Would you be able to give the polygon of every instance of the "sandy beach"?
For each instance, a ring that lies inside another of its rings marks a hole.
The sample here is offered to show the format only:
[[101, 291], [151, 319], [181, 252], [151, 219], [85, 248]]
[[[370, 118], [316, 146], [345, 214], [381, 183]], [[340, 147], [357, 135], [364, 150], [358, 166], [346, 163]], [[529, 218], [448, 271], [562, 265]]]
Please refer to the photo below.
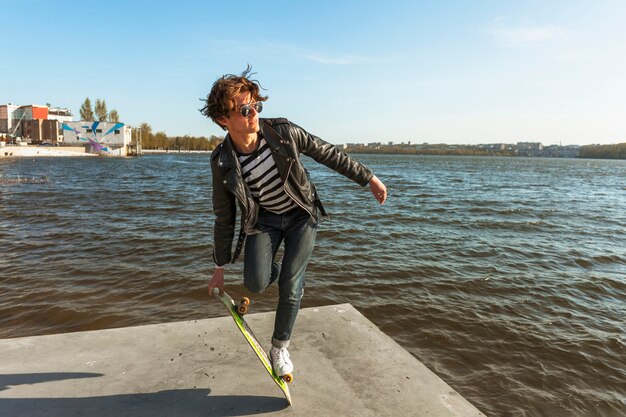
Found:
[[168, 150], [156, 149], [142, 149], [142, 153], [145, 154], [168, 154], [182, 153], [186, 154], [205, 153], [210, 153], [213, 151], [193, 150], [178, 150], [172, 149]]
[[11, 157], [54, 157], [83, 156], [88, 157], [97, 155], [86, 153], [84, 147], [61, 147], [39, 146], [5, 146], [0, 148], [0, 158]]

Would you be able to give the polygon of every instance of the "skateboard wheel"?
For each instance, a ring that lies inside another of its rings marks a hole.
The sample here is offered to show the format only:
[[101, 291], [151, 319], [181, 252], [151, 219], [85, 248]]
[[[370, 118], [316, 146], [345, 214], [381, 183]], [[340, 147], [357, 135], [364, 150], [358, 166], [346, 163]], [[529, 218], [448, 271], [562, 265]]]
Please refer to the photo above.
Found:
[[293, 381], [293, 377], [292, 374], [286, 374], [281, 377], [285, 382], [289, 384]]
[[248, 312], [248, 308], [250, 304], [250, 302], [249, 298], [245, 297], [243, 297], [240, 301], [239, 306], [238, 304], [237, 310], [240, 315], [243, 315], [247, 313]]

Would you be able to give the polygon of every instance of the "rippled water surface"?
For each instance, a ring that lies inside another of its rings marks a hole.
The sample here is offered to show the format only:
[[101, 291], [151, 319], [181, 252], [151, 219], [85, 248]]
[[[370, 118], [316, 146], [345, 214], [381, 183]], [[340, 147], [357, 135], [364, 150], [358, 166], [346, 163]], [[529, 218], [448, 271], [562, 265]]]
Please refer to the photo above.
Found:
[[[308, 271], [304, 307], [349, 302], [489, 416], [626, 416], [626, 161], [354, 155], [374, 170], [389, 187], [389, 201], [378, 207], [370, 193], [324, 167], [306, 161], [332, 220], [321, 224], [314, 256]], [[212, 270], [212, 210], [208, 155], [168, 154], [129, 159], [95, 158], [1, 159], [0, 164], [0, 337], [4, 338], [222, 316], [224, 311], [206, 295], [205, 283]], [[255, 311], [273, 311], [277, 288], [255, 298]], [[231, 269], [228, 292], [243, 296], [240, 262]]]

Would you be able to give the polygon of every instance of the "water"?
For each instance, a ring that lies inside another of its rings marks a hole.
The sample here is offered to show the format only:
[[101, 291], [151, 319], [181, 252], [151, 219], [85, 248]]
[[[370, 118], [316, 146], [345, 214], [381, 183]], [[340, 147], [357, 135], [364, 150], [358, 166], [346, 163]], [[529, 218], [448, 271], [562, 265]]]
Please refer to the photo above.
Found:
[[[349, 302], [489, 416], [626, 416], [626, 234], [626, 161], [364, 155], [354, 155], [377, 173], [389, 188], [389, 202], [380, 207], [365, 189], [310, 161], [306, 161], [332, 220], [321, 225], [314, 257], [308, 271], [304, 307]], [[148, 155], [137, 159], [0, 159], [0, 338], [5, 338], [223, 316], [222, 309], [206, 295], [205, 284], [213, 269], [211, 191], [208, 155]], [[255, 311], [273, 311], [277, 292], [273, 287], [255, 300]], [[240, 262], [232, 267], [227, 286], [230, 293], [243, 296]]]

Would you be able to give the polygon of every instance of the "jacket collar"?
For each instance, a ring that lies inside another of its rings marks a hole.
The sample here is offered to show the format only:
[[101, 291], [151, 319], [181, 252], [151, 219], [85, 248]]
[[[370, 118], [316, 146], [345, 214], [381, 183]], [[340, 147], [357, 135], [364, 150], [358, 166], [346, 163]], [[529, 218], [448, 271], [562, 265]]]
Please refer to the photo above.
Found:
[[[270, 125], [266, 119], [260, 119], [260, 133], [265, 139], [272, 152], [277, 152], [284, 156], [288, 156], [288, 154], [282, 145], [284, 145], [285, 141]], [[223, 142], [222, 149], [218, 159], [218, 166], [223, 167], [235, 167], [237, 164], [237, 154], [229, 134], [227, 134]]]
[[229, 134], [227, 134], [223, 142], [222, 146], [222, 150], [218, 158], [218, 166], [223, 167], [232, 167], [236, 166], [236, 160], [237, 162], [236, 153], [233, 147], [232, 140]]
[[261, 119], [261, 133], [265, 139], [273, 153], [277, 153], [284, 156], [288, 156], [287, 152], [284, 145], [287, 142], [271, 127], [271, 123], [265, 119]]

